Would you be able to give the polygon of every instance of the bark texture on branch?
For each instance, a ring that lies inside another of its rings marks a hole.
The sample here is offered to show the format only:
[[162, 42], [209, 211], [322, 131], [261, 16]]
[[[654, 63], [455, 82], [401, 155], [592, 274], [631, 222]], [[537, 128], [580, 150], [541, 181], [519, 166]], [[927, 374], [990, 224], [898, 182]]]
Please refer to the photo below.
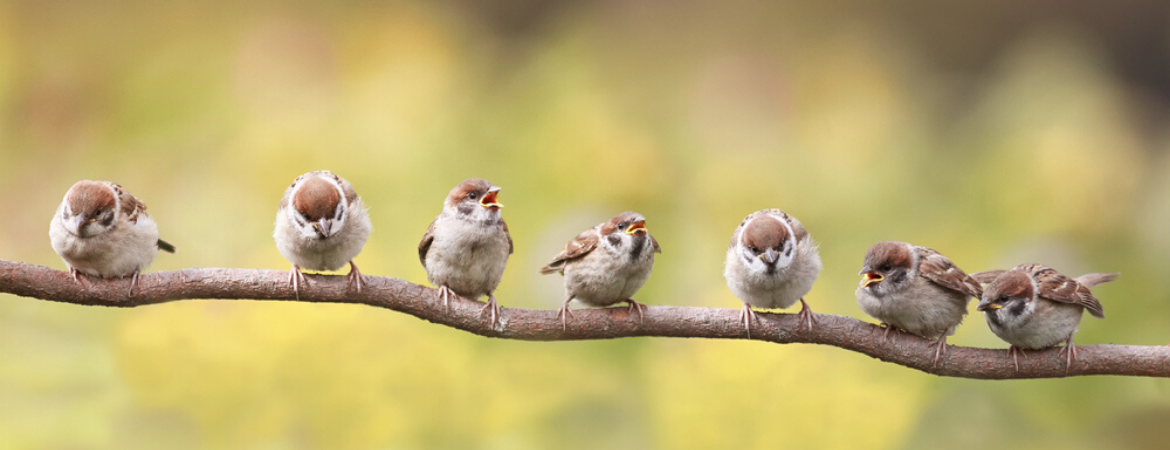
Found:
[[[499, 324], [493, 328], [481, 310], [483, 303], [459, 298], [452, 298], [449, 311], [445, 311], [436, 290], [395, 278], [364, 275], [365, 286], [360, 293], [349, 289], [344, 276], [306, 275], [309, 283], [302, 286], [298, 301], [288, 281], [288, 271], [209, 268], [142, 274], [132, 297], [129, 278], [108, 280], [88, 277], [76, 283], [67, 272], [30, 264], [0, 260], [0, 292], [65, 303], [119, 307], [132, 307], [188, 299], [276, 300], [333, 303], [355, 303], [390, 309], [486, 337], [542, 341], [607, 339], [636, 336], [747, 339], [738, 309], [664, 306], [649, 306], [641, 323], [624, 308], [575, 310], [567, 331], [563, 330], [555, 310], [503, 309]], [[753, 324], [752, 339], [780, 343], [809, 343], [835, 346], [936, 375], [982, 379], [1048, 378], [1081, 375], [1113, 375], [1170, 377], [1170, 346], [1100, 345], [1078, 345], [1077, 361], [1066, 371], [1065, 360], [1056, 349], [1027, 352], [1017, 372], [1006, 350], [950, 346], [937, 365], [932, 366], [931, 341], [910, 335], [894, 333], [884, 340], [882, 327], [848, 317], [816, 314], [817, 326], [812, 332], [800, 330], [796, 314], [759, 314], [760, 322]]]

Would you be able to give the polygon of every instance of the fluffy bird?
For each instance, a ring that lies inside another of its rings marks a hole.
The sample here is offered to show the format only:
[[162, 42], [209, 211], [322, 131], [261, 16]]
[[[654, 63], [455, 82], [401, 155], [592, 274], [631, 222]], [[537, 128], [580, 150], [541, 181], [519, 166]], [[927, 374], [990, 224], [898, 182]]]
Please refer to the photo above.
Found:
[[482, 311], [489, 311], [493, 326], [501, 313], [493, 293], [501, 281], [508, 259], [515, 249], [507, 226], [501, 215], [502, 205], [498, 198], [501, 188], [484, 179], [472, 178], [464, 181], [452, 189], [446, 198], [441, 212], [431, 223], [418, 246], [419, 258], [427, 273], [429, 281], [437, 286], [445, 308], [449, 308], [449, 298], [452, 294], [473, 299], [486, 295], [489, 299]]
[[146, 212], [146, 205], [117, 184], [106, 181], [81, 180], [74, 184], [67, 192], [51, 220], [49, 233], [52, 247], [69, 268], [74, 280], [79, 281], [79, 274], [108, 278], [131, 276], [130, 295], [135, 290], [140, 272], [152, 262], [160, 249], [172, 253], [176, 252], [174, 246], [160, 239], [157, 225]]
[[935, 250], [898, 241], [883, 241], [872, 246], [867, 252], [861, 272], [862, 279], [856, 293], [858, 305], [867, 314], [881, 321], [887, 328], [886, 333], [895, 328], [929, 339], [937, 338], [935, 354], [931, 364], [936, 363], [945, 350], [947, 336], [951, 335], [967, 313], [967, 303], [972, 298], [979, 298], [983, 291], [977, 281]]
[[630, 298], [647, 281], [653, 267], [655, 254], [661, 253], [658, 243], [648, 232], [643, 215], [631, 211], [622, 213], [603, 223], [586, 230], [569, 242], [563, 250], [554, 257], [552, 262], [539, 271], [543, 274], [561, 273], [564, 277], [566, 294], [564, 303], [557, 313], [567, 331], [567, 318], [573, 315], [568, 305], [574, 299], [591, 306], [604, 307], [625, 301], [629, 304], [630, 312], [637, 310], [640, 322], [643, 316], [644, 305]]
[[990, 328], [999, 337], [1010, 344], [1009, 351], [1017, 372], [1019, 368], [1017, 355], [1026, 350], [1035, 350], [1053, 347], [1062, 342], [1067, 344], [1061, 351], [1066, 357], [1066, 368], [1071, 366], [1077, 356], [1073, 336], [1078, 328], [1084, 309], [1095, 317], [1104, 318], [1102, 306], [1089, 289], [1093, 286], [1114, 280], [1119, 274], [1115, 273], [1090, 273], [1074, 279], [1066, 277], [1053, 269], [1039, 264], [1025, 264], [1006, 271], [1001, 270], [976, 273], [975, 277], [981, 281], [990, 281], [976, 310], [983, 311]]
[[777, 209], [766, 209], [749, 214], [734, 231], [725, 260], [724, 276], [730, 289], [744, 304], [740, 315], [749, 338], [752, 319], [759, 321], [752, 307], [771, 309], [778, 308], [787, 308], [799, 301], [803, 304], [798, 318], [812, 330], [814, 321], [812, 312], [803, 298], [811, 288], [823, 267], [815, 244], [799, 220]]
[[300, 283], [307, 283], [301, 270], [328, 271], [338, 270], [348, 262], [351, 269], [347, 277], [350, 285], [360, 293], [363, 285], [362, 275], [352, 260], [361, 252], [372, 230], [372, 226], [366, 208], [350, 183], [329, 171], [322, 170], [306, 173], [296, 178], [285, 191], [280, 203], [275, 222], [274, 238], [279, 252], [293, 264], [289, 274], [289, 280], [298, 299]]

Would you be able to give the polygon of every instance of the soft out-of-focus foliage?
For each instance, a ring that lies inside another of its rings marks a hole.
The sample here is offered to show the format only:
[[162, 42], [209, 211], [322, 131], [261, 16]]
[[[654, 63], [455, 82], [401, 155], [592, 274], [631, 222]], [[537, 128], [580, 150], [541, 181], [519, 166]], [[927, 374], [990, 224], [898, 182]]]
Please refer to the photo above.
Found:
[[[939, 13], [910, 0], [880, 14], [861, 2], [711, 3], [641, 2], [566, 3], [534, 1], [247, 5], [228, 2], [167, 3], [5, 2], [0, 8], [0, 257], [63, 268], [46, 239], [48, 219], [70, 183], [82, 178], [117, 180], [145, 201], [178, 255], [160, 255], [152, 271], [198, 266], [287, 268], [269, 237], [276, 206], [285, 185], [303, 171], [328, 168], [350, 179], [370, 206], [376, 230], [358, 261], [364, 272], [426, 282], [414, 248], [449, 188], [466, 177], [482, 176], [500, 185], [516, 249], [497, 295], [504, 307], [553, 308], [562, 297], [560, 278], [535, 271], [574, 234], [626, 209], [643, 212], [664, 249], [653, 277], [637, 298], [648, 303], [739, 308], [720, 276], [728, 235], [746, 213], [775, 206], [797, 215], [820, 243], [826, 268], [808, 300], [817, 312], [863, 317], [852, 297], [862, 252], [877, 239], [901, 239], [937, 248], [970, 272], [1037, 260], [1069, 273], [1121, 271], [1120, 281], [1096, 288], [1109, 319], [1084, 319], [1079, 343], [1169, 343], [1170, 155], [1165, 86], [1149, 85], [1126, 42], [1166, 8], [1135, 2], [1135, 32], [1077, 19], [1114, 16], [1113, 11], [1047, 13], [1006, 2], [941, 26]], [[1100, 448], [1159, 448], [1169, 439], [1170, 384], [1160, 380], [1107, 378], [1004, 382], [939, 379], [837, 349], [740, 342], [651, 339], [547, 344], [488, 340], [390, 312], [349, 305], [192, 301], [128, 310], [83, 308], [4, 296], [0, 306], [0, 448], [232, 449], [517, 448]], [[951, 343], [1005, 348], [974, 313]], [[1151, 67], [1167, 67], [1164, 35], [1145, 56]]]

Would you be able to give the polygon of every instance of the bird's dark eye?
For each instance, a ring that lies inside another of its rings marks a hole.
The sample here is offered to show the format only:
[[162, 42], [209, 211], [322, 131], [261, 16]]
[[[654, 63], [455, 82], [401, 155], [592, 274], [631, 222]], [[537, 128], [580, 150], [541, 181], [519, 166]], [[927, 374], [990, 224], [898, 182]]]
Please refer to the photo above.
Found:
[[310, 221], [312, 220], [309, 214], [304, 212], [302, 212], [301, 215], [306, 221]]
[[759, 253], [759, 249], [755, 246], [749, 246], [748, 248], [751, 252], [755, 253]]
[[624, 229], [629, 225], [628, 222], [621, 222], [618, 224], [618, 228]]
[[880, 266], [879, 270], [884, 271], [888, 271], [892, 268], [890, 264], [888, 263], [887, 263]]
[[1009, 297], [1010, 296], [1005, 295], [1001, 295], [998, 299], [998, 302], [1004, 302], [1008, 301]]
[[468, 194], [468, 198], [473, 200], [477, 198], [478, 194], [474, 192]]

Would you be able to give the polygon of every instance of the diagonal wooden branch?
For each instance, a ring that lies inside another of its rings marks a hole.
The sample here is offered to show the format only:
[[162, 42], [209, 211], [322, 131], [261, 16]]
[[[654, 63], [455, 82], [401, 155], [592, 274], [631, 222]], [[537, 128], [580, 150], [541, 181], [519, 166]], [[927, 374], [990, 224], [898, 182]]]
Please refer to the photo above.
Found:
[[[637, 336], [746, 339], [738, 309], [691, 307], [649, 306], [640, 325], [624, 308], [578, 310], [565, 332], [555, 311], [503, 308], [500, 323], [493, 328], [481, 311], [483, 303], [459, 298], [451, 299], [450, 310], [445, 312], [436, 290], [394, 278], [365, 275], [365, 286], [360, 293], [349, 289], [344, 276], [307, 275], [309, 283], [301, 288], [299, 302], [356, 303], [390, 309], [486, 337], [542, 341], [604, 339]], [[936, 375], [982, 379], [1045, 378], [1084, 375], [1114, 375], [1170, 377], [1170, 346], [1098, 345], [1079, 345], [1076, 363], [1066, 370], [1064, 358], [1054, 349], [1026, 353], [1017, 372], [1006, 350], [951, 346], [936, 366], [932, 366], [931, 341], [910, 335], [894, 333], [884, 340], [882, 327], [847, 317], [817, 314], [815, 331], [797, 331], [798, 319], [795, 314], [760, 314], [760, 322], [753, 325], [752, 339], [781, 343], [809, 343], [835, 346]], [[0, 292], [72, 304], [131, 307], [188, 299], [295, 300], [286, 271], [246, 269], [191, 269], [143, 274], [133, 295], [129, 296], [130, 280], [86, 278], [76, 283], [67, 272], [29, 264], [0, 260]]]

